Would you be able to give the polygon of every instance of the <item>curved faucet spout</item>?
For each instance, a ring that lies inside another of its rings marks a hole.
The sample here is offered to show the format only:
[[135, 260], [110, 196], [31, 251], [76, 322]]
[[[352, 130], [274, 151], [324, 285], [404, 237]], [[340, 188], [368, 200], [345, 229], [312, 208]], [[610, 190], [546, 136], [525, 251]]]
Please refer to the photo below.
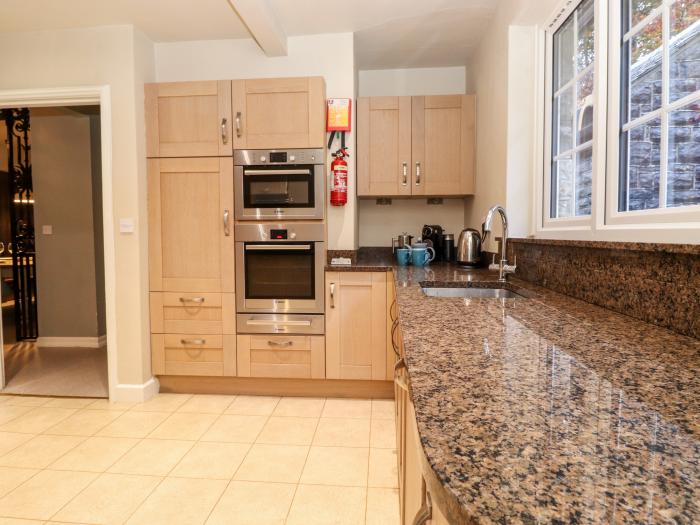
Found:
[[506, 273], [509, 273], [510, 268], [507, 264], [507, 251], [508, 229], [508, 222], [506, 212], [503, 206], [499, 205], [495, 205], [490, 208], [482, 225], [482, 245], [486, 242], [488, 235], [491, 231], [492, 227], [493, 217], [497, 211], [500, 216], [502, 221], [503, 231], [503, 236], [501, 246], [501, 260], [499, 265], [499, 281], [504, 282], [506, 281]]

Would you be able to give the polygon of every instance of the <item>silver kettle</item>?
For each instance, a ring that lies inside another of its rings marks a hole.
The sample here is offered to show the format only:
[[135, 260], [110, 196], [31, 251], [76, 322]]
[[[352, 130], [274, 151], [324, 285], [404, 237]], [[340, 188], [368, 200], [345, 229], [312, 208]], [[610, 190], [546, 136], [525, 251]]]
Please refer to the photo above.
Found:
[[464, 266], [474, 267], [478, 266], [481, 261], [481, 250], [482, 238], [480, 232], [471, 228], [465, 228], [460, 234], [457, 249], [457, 263]]

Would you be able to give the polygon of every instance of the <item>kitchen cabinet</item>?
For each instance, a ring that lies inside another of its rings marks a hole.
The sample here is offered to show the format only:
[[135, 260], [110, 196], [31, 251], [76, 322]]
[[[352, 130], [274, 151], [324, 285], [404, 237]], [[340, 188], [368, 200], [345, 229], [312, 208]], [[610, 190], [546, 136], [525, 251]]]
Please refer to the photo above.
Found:
[[471, 95], [442, 95], [438, 96], [392, 97], [371, 97], [358, 99], [357, 175], [358, 181], [358, 197], [404, 196], [463, 196], [474, 194], [475, 160], [475, 97]]
[[151, 332], [156, 333], [224, 334], [235, 334], [235, 296], [231, 293], [187, 293], [165, 292], [150, 292]]
[[387, 376], [387, 276], [387, 272], [326, 272], [326, 378], [333, 379], [391, 380], [392, 376]]
[[265, 79], [237, 80], [232, 81], [232, 111], [234, 126], [233, 144], [235, 149], [315, 148], [323, 148], [325, 144], [325, 80], [321, 77], [294, 77]]
[[151, 291], [206, 293], [234, 293], [233, 182], [233, 171], [232, 158], [181, 158], [177, 159], [149, 159], [148, 165], [150, 285]]
[[152, 158], [226, 156], [232, 156], [231, 81], [204, 81], [145, 84], [145, 101], [147, 144], [147, 156]]
[[241, 377], [280, 378], [303, 378], [324, 379], [325, 374], [324, 336], [241, 335], [237, 336], [237, 346], [238, 374]]
[[156, 375], [216, 376], [236, 376], [236, 361], [235, 354], [236, 350], [235, 335], [166, 334], [155, 334], [151, 334], [152, 372]]

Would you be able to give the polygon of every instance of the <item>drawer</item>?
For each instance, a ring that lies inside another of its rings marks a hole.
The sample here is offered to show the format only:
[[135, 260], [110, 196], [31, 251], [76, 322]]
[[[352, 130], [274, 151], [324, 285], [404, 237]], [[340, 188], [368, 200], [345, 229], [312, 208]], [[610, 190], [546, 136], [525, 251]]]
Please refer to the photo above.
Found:
[[199, 334], [235, 334], [235, 295], [228, 293], [187, 293], [165, 292], [151, 292], [150, 297], [151, 323], [151, 332], [166, 334], [180, 333]]
[[237, 340], [238, 375], [242, 377], [296, 378], [325, 378], [325, 336], [286, 336], [238, 335]]
[[236, 360], [235, 355], [235, 335], [171, 334], [152, 334], [151, 339], [153, 373], [157, 375], [227, 376], [235, 375]]

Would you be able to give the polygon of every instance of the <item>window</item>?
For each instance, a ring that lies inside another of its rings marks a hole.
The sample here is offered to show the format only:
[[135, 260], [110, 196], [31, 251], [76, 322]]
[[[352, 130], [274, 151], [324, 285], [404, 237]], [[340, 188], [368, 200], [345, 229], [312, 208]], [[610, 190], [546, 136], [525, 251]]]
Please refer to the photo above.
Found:
[[551, 149], [551, 175], [550, 218], [566, 218], [590, 215], [592, 199], [593, 123], [595, 68], [594, 0], [584, 0], [553, 34], [552, 51]]

